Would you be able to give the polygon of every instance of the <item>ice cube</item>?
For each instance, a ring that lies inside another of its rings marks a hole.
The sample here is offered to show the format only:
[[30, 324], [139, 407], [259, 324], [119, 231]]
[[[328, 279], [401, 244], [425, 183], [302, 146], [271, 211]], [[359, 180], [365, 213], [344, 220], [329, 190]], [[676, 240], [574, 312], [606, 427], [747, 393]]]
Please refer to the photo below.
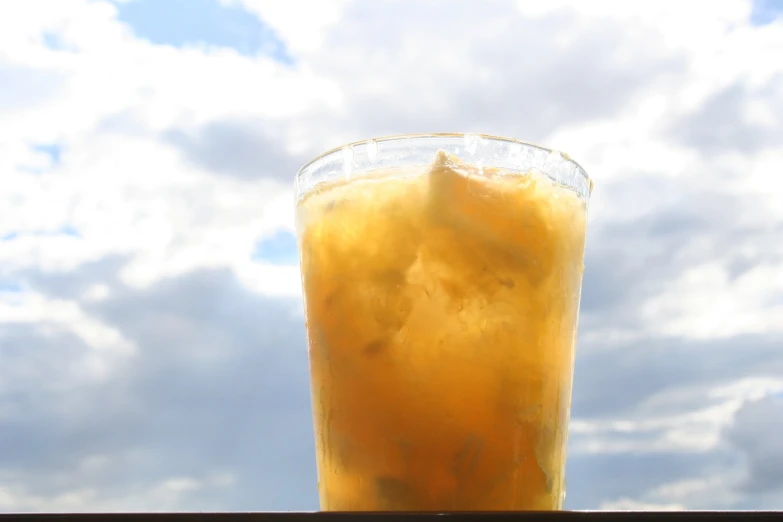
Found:
[[[521, 268], [533, 282], [539, 282], [546, 277], [551, 270], [558, 239], [553, 232], [551, 210], [552, 182], [531, 173], [521, 174], [506, 172], [496, 168], [479, 168], [463, 162], [456, 157], [441, 150], [436, 155], [429, 172], [429, 213], [434, 222], [452, 229], [466, 240], [474, 237], [481, 250], [493, 250], [510, 254], [516, 268]], [[494, 264], [502, 263], [503, 255], [497, 255], [492, 258]]]

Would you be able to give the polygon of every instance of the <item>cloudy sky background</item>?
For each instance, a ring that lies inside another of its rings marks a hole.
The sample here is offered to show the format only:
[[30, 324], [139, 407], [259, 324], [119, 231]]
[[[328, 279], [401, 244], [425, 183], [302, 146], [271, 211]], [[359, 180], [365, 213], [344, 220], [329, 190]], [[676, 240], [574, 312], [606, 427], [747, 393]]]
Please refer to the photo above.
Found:
[[404, 132], [469, 131], [514, 136], [566, 150], [594, 176], [569, 456], [568, 509], [783, 509], [783, 125], [783, 1], [624, 1], [150, 0], [30, 0], [0, 2], [0, 511], [313, 510], [317, 505], [306, 352], [293, 227], [292, 175], [303, 162], [323, 150], [355, 139]]

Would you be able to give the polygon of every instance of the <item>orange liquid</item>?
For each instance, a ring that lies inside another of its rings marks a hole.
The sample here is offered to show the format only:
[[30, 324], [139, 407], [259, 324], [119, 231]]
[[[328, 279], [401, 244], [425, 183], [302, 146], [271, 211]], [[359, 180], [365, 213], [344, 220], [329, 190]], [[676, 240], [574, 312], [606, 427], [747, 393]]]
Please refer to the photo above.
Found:
[[574, 344], [583, 265], [586, 207], [581, 197], [541, 176], [475, 168], [440, 152], [432, 166], [372, 173], [339, 182], [319, 185], [300, 200], [297, 210], [309, 346], [320, 499], [323, 510], [549, 510], [563, 507], [565, 454], [572, 381]]

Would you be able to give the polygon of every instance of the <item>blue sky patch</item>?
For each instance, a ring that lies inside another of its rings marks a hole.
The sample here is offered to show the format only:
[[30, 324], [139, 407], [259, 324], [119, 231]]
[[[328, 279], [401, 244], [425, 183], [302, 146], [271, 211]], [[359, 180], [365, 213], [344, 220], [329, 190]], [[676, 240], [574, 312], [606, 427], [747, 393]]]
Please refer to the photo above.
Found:
[[59, 145], [55, 144], [37, 144], [33, 145], [33, 149], [37, 152], [43, 153], [49, 156], [52, 166], [56, 166], [60, 164], [61, 159], [62, 149]]
[[755, 25], [767, 25], [774, 22], [778, 18], [783, 16], [783, 0], [753, 0], [751, 16], [751, 23]]
[[68, 225], [59, 229], [55, 234], [66, 235], [79, 238], [81, 235], [79, 231], [75, 227]]
[[5, 280], [0, 279], [0, 294], [7, 293], [17, 294], [23, 291], [22, 285], [17, 282]]
[[239, 6], [230, 5], [226, 6], [220, 4], [218, 0], [135, 0], [130, 2], [117, 4], [119, 20], [129, 25], [135, 34], [156, 44], [169, 45], [180, 47], [192, 45], [205, 45], [231, 48], [244, 55], [251, 56], [261, 53], [272, 57], [280, 62], [289, 64], [293, 62], [284, 44], [276, 35], [273, 30], [264, 24], [253, 14]]
[[252, 257], [253, 261], [263, 261], [277, 265], [293, 265], [298, 263], [298, 255], [296, 239], [292, 233], [285, 231], [278, 231], [274, 235], [266, 237], [258, 241], [255, 247]]
[[44, 45], [48, 48], [54, 50], [65, 50], [66, 46], [62, 40], [61, 36], [55, 33], [47, 31], [43, 33], [42, 37]]
[[78, 238], [82, 237], [81, 236], [80, 232], [74, 227], [70, 225], [65, 226], [52, 231], [42, 230], [25, 232], [21, 233], [17, 232], [10, 232], [0, 236], [0, 241], [10, 241], [23, 236], [41, 237], [63, 235]]

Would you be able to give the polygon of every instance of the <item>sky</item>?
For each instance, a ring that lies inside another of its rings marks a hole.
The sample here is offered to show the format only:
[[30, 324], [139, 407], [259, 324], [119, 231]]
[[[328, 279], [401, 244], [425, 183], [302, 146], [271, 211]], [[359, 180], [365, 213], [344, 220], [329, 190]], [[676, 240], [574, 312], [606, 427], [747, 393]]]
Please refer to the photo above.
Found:
[[783, 4], [778, 0], [673, 1], [457, 0], [28, 0], [0, 5], [0, 511], [314, 510], [318, 507], [303, 313], [293, 220], [293, 175], [304, 162], [328, 148], [368, 137], [414, 132], [475, 132], [511, 136], [565, 150], [594, 177], [576, 364], [567, 478], [569, 509], [783, 509], [783, 144]]

